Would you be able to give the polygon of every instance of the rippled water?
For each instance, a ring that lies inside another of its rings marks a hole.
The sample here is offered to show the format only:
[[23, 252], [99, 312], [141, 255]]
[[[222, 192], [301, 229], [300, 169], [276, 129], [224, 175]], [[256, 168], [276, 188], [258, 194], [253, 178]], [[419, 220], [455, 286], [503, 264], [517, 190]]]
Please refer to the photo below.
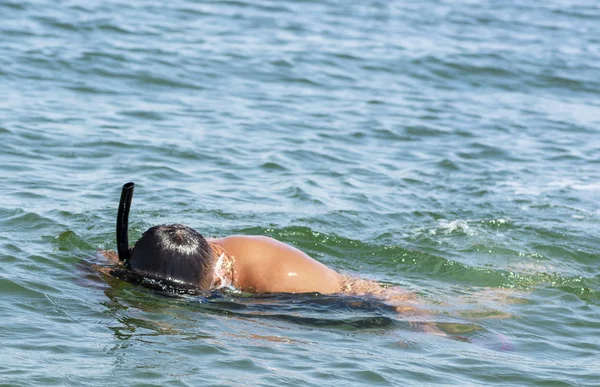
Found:
[[[0, 6], [0, 264], [0, 382], [12, 385], [383, 385], [599, 385], [600, 376], [600, 32], [600, 4], [590, 0], [531, 2], [458, 0], [340, 2], [332, 0], [226, 1], [1, 1]], [[120, 185], [132, 179], [137, 185], [131, 218], [132, 240], [153, 224], [183, 221], [213, 237], [236, 233], [267, 235], [295, 245], [339, 271], [401, 286], [418, 293], [428, 322], [435, 322], [449, 337], [427, 334], [415, 316], [397, 314], [373, 300], [330, 296], [215, 294], [208, 297], [171, 298], [96, 274], [89, 264], [100, 261], [96, 250], [115, 248], [114, 225]]]

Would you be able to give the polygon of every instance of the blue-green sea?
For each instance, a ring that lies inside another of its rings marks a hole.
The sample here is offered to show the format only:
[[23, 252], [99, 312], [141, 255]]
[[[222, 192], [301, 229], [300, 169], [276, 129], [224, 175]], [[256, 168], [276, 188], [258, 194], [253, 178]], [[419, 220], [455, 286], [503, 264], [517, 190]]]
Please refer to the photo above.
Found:
[[[509, 0], [256, 0], [168, 1], [0, 0], [0, 386], [49, 386], [600, 386], [600, 3], [596, 0], [513, 1]], [[135, 241], [147, 227], [163, 223], [184, 223], [211, 237], [239, 234], [270, 236], [297, 247], [339, 272], [403, 288], [417, 295], [420, 313], [399, 313], [372, 298], [359, 296], [221, 293], [199, 296], [177, 296], [159, 293], [99, 274], [92, 265], [105, 263], [97, 251], [116, 248], [115, 223], [121, 185], [129, 181], [137, 183], [130, 220], [130, 241]]]

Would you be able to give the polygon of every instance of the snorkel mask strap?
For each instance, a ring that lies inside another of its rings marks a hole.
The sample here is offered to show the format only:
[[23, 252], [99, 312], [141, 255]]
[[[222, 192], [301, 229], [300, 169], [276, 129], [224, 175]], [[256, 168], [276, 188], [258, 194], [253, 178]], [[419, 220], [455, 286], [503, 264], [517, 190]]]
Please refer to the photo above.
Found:
[[117, 247], [119, 260], [123, 261], [126, 265], [131, 257], [131, 251], [128, 242], [128, 217], [129, 213], [134, 190], [134, 182], [129, 182], [123, 185], [120, 200], [117, 217], [116, 231]]

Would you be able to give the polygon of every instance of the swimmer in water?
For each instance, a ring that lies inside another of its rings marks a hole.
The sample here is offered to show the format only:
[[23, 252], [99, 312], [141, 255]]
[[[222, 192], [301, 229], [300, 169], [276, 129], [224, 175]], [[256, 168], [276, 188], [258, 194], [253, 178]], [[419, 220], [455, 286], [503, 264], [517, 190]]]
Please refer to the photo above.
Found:
[[[238, 235], [219, 238], [206, 238], [192, 228], [178, 224], [156, 226], [147, 230], [131, 249], [128, 244], [128, 215], [134, 188], [134, 183], [128, 183], [123, 186], [117, 221], [117, 237], [118, 253], [107, 251], [102, 253], [112, 262], [113, 267], [97, 267], [102, 273], [128, 281], [162, 289], [183, 292], [210, 291], [225, 288], [232, 288], [254, 293], [297, 293], [316, 292], [324, 294], [342, 293], [373, 296], [390, 301], [408, 301], [414, 299], [413, 295], [398, 288], [386, 288], [376, 282], [348, 277], [340, 274], [295, 248], [272, 238], [263, 236], [244, 236]], [[395, 306], [399, 311], [406, 311], [414, 309], [403, 302], [403, 306]]]
[[[135, 184], [128, 183], [123, 186], [117, 220], [117, 251], [102, 251], [103, 255], [111, 262], [111, 266], [94, 265], [97, 270], [107, 275], [162, 291], [193, 294], [222, 289], [238, 290], [253, 293], [315, 293], [349, 295], [374, 298], [406, 317], [410, 317], [410, 325], [426, 333], [468, 341], [469, 339], [441, 329], [436, 322], [427, 321], [428, 311], [418, 307], [417, 296], [398, 287], [385, 287], [376, 282], [343, 275], [317, 261], [298, 249], [271, 238], [263, 236], [231, 236], [220, 238], [206, 238], [190, 227], [178, 224], [156, 226], [147, 230], [132, 248], [128, 243], [128, 216]], [[446, 323], [447, 328], [454, 325]]]

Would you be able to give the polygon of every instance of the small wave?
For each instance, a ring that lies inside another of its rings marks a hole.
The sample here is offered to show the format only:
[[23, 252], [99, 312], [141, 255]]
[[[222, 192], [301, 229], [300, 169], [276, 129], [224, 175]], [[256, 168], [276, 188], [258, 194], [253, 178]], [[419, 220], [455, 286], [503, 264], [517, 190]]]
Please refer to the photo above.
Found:
[[81, 252], [93, 250], [93, 246], [92, 246], [83, 239], [77, 235], [74, 231], [68, 230], [62, 232], [54, 238], [54, 242], [59, 251], [68, 251], [74, 253], [77, 251]]
[[500, 148], [486, 147], [489, 149], [478, 151], [465, 151], [457, 152], [457, 155], [461, 158], [467, 160], [511, 160], [515, 161], [517, 159], [509, 154]]
[[141, 110], [124, 110], [119, 113], [120, 114], [132, 117], [146, 119], [146, 120], [157, 121], [161, 121], [165, 120], [165, 119], [164, 115], [160, 113], [155, 111]]
[[261, 169], [269, 171], [289, 171], [289, 169], [282, 165], [278, 163], [274, 162], [266, 162], [261, 165], [260, 166]]
[[[413, 60], [413, 64], [419, 68], [425, 69], [435, 76], [444, 79], [460, 79], [466, 76], [474, 82], [476, 80], [480, 82], [484, 82], [509, 80], [517, 75], [510, 70], [511, 66], [501, 67], [492, 64], [493, 55], [487, 55], [481, 58], [481, 63], [476, 63], [478, 58], [467, 55], [453, 55], [455, 56], [441, 58], [434, 56], [429, 56], [423, 57]], [[496, 56], [495, 63], [501, 63], [502, 58]]]
[[438, 219], [436, 227], [432, 228], [419, 227], [406, 235], [414, 238], [424, 234], [433, 235], [431, 236], [440, 235], [460, 234], [463, 235], [472, 236], [483, 233], [485, 229], [489, 228], [496, 229], [509, 229], [514, 227], [512, 220], [507, 218], [499, 218], [495, 219], [470, 220], [468, 219], [463, 220], [459, 219], [452, 220], [442, 219]]
[[26, 5], [20, 2], [4, 1], [1, 4], [0, 2], [0, 7], [4, 7], [17, 10], [22, 10], [26, 9]]
[[[8, 209], [4, 208], [0, 210], [0, 225], [4, 224], [5, 229], [11, 229], [15, 232], [21, 233], [28, 232], [34, 232], [38, 230], [42, 230], [56, 225], [56, 223], [53, 219], [46, 217], [34, 212], [28, 212], [21, 209]], [[46, 196], [26, 191], [20, 191], [13, 194], [21, 198], [46, 198]]]
[[425, 137], [437, 137], [452, 134], [452, 132], [439, 127], [435, 127], [431, 125], [422, 125], [416, 126], [407, 126], [405, 129], [405, 133], [410, 136]]
[[26, 299], [41, 299], [45, 298], [44, 292], [37, 290], [26, 284], [19, 281], [15, 281], [5, 278], [0, 278], [0, 290], [4, 296], [15, 296], [22, 297]]

